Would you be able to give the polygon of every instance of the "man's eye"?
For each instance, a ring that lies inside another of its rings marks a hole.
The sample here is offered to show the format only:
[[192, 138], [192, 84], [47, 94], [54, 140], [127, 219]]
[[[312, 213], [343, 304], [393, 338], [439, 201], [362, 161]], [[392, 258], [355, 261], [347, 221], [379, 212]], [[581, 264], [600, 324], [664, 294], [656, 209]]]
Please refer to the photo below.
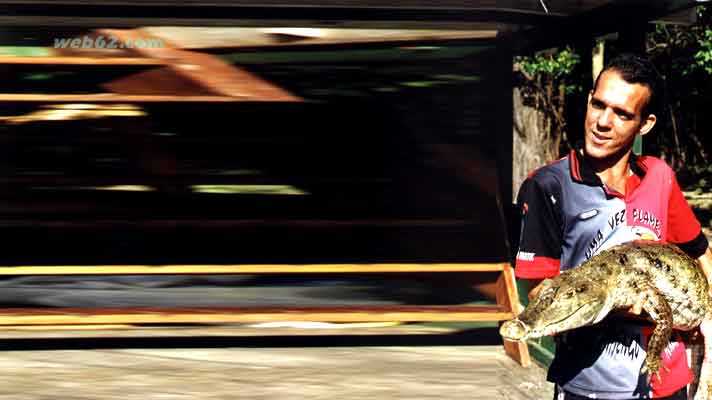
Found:
[[620, 119], [627, 121], [632, 119], [632, 117], [630, 114], [622, 112], [618, 112], [616, 113]]
[[593, 108], [600, 109], [604, 108], [603, 103], [599, 101], [593, 100], [591, 101], [591, 105]]

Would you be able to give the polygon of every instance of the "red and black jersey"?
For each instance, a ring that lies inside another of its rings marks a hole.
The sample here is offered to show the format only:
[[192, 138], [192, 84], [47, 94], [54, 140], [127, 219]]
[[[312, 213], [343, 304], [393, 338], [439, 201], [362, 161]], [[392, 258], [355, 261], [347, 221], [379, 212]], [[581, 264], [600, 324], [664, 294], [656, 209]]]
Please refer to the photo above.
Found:
[[[574, 267], [603, 250], [622, 243], [641, 239], [675, 243], [694, 258], [701, 256], [709, 246], [700, 225], [683, 196], [673, 172], [663, 161], [653, 157], [630, 157], [632, 174], [626, 181], [626, 194], [619, 193], [603, 184], [579, 151], [572, 151], [569, 155], [534, 171], [522, 185], [518, 198], [518, 206], [522, 213], [522, 221], [515, 273], [518, 278], [540, 279], [556, 276], [561, 271]], [[628, 399], [648, 396], [659, 397], [671, 394], [689, 382], [691, 375], [684, 356], [684, 346], [674, 342], [664, 351], [663, 361], [671, 371], [661, 385], [650, 387], [639, 380], [640, 367], [645, 356], [645, 328], [624, 318], [561, 334], [556, 357], [549, 371], [549, 378], [574, 394], [610, 399]]]
[[516, 276], [524, 278], [543, 278], [555, 276], [561, 271], [576, 266], [600, 251], [618, 244], [639, 239], [664, 241], [677, 244], [695, 259], [705, 252], [708, 244], [700, 225], [683, 196], [673, 172], [663, 161], [653, 157], [631, 157], [631, 167], [635, 173], [628, 178], [625, 195], [618, 193], [604, 185], [579, 153], [572, 151], [568, 156], [534, 171], [521, 187], [518, 198], [518, 206], [522, 213], [522, 221], [519, 250], [516, 259]]

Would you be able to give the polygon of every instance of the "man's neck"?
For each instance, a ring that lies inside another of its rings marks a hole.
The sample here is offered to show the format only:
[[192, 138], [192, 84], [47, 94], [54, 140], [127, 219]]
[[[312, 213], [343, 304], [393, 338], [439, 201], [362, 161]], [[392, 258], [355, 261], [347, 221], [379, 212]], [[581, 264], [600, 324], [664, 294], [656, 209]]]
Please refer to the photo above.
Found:
[[626, 180], [632, 173], [629, 163], [630, 155], [630, 150], [621, 156], [610, 159], [603, 160], [599, 160], [587, 157], [589, 163], [592, 167], [597, 175], [605, 185], [613, 189], [622, 194], [625, 194], [625, 188]]

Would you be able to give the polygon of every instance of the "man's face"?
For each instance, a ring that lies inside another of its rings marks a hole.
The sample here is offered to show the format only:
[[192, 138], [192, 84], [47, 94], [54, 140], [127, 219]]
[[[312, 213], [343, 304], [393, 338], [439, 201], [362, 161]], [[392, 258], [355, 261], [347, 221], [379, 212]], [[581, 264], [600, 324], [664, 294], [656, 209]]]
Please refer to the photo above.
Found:
[[589, 94], [585, 125], [585, 150], [588, 156], [600, 161], [609, 160], [621, 156], [631, 149], [636, 134], [644, 135], [654, 126], [656, 119], [653, 114], [643, 117], [641, 113], [651, 93], [648, 87], [640, 84], [632, 84], [624, 81], [618, 72], [614, 70], [607, 70], [600, 76], [597, 86], [594, 91]]

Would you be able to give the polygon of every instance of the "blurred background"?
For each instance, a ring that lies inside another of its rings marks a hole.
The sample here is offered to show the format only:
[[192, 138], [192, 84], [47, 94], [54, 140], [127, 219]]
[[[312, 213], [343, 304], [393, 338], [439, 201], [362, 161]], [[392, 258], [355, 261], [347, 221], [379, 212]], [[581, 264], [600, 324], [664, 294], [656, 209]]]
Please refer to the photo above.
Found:
[[[3, 232], [3, 265], [256, 264], [427, 262], [495, 262], [507, 259], [506, 230], [498, 196], [497, 144], [488, 128], [498, 111], [487, 97], [494, 89], [491, 64], [495, 31], [296, 28], [142, 27], [127, 29], [18, 29], [0, 49], [3, 89], [0, 98], [0, 228]], [[411, 275], [360, 276], [40, 277], [6, 277], [0, 298], [5, 306], [110, 306], [275, 304], [373, 302], [397, 303], [463, 303], [477, 298], [466, 278]]]
[[[412, 0], [374, 3], [354, 0], [294, 3], [226, 1], [177, 3], [125, 1], [108, 3], [0, 1], [0, 229], [3, 237], [0, 264], [11, 266], [212, 264], [507, 263], [518, 233], [513, 197], [527, 171], [568, 151], [579, 135], [585, 97], [595, 71], [605, 59], [620, 51], [633, 50], [649, 53], [675, 89], [667, 128], [638, 149], [665, 158], [677, 168], [706, 228], [709, 224], [709, 143], [704, 105], [709, 103], [710, 43], [709, 10], [695, 1], [644, 2], [612, 0], [443, 1], [436, 4]], [[497, 274], [412, 274], [354, 275], [47, 277], [4, 277], [0, 297], [3, 306], [105, 306], [287, 304], [459, 304], [494, 301], [493, 286]]]

